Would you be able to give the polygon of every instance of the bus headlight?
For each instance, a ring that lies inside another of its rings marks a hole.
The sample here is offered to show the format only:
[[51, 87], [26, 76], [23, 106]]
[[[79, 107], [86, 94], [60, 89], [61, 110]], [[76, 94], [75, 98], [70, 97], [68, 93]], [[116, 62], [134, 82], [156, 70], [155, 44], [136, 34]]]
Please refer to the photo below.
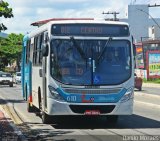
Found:
[[56, 89], [49, 85], [48, 88], [49, 86], [49, 90], [53, 98], [60, 101], [64, 101], [64, 99], [60, 96], [56, 90]]
[[129, 88], [125, 94], [121, 99], [120, 102], [125, 102], [132, 98], [133, 98], [133, 88]]

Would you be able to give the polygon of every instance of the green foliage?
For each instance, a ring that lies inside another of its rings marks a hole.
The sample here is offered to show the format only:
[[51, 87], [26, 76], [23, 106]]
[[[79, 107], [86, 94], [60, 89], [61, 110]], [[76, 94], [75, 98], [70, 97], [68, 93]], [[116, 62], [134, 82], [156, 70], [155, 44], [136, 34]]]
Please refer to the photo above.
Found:
[[146, 80], [148, 79], [143, 79], [144, 84], [145, 83], [149, 82], [147, 83], [155, 83], [160, 84], [160, 78], [156, 78], [158, 79], [150, 79]]
[[9, 64], [13, 63], [14, 61], [18, 61], [17, 62], [18, 67], [20, 64], [21, 55], [22, 47], [22, 43], [23, 35], [21, 34], [18, 35], [13, 33], [11, 35], [10, 33], [7, 39], [4, 39], [0, 38], [0, 69], [4, 69], [6, 65], [7, 66]]
[[[0, 17], [9, 18], [13, 17], [12, 8], [7, 7], [10, 5], [6, 2], [2, 1], [0, 1]], [[2, 23], [0, 23], [0, 33], [2, 30], [6, 30], [8, 28]]]

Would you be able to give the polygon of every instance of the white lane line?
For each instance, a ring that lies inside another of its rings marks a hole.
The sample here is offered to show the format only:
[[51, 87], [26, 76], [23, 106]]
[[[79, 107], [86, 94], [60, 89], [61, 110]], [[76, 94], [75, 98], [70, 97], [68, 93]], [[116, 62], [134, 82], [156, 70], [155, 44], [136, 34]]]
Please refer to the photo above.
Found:
[[160, 95], [150, 94], [146, 93], [148, 94], [140, 92], [136, 93], [138, 92], [133, 93], [137, 96], [143, 96], [148, 97], [159, 98], [160, 100]]
[[137, 104], [142, 104], [148, 106], [150, 106], [156, 108], [160, 108], [160, 105], [155, 104], [151, 103], [144, 102], [135, 100], [134, 102], [139, 103]]

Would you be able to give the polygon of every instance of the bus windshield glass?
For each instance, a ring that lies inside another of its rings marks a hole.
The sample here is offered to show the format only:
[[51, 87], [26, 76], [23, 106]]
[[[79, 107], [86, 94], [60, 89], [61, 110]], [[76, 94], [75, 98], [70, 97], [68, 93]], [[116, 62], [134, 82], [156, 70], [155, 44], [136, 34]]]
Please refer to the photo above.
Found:
[[130, 42], [127, 40], [86, 40], [64, 39], [52, 39], [51, 44], [51, 56], [50, 60], [51, 66], [51, 76], [58, 81], [65, 84], [76, 85], [107, 85], [120, 84], [130, 78], [131, 74], [131, 49]]

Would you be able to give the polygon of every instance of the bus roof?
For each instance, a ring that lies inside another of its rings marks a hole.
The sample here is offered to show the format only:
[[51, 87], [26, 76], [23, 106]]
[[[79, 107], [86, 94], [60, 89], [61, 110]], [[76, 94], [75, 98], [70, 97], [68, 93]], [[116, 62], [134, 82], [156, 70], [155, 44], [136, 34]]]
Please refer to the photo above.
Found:
[[35, 36], [36, 35], [47, 30], [52, 24], [69, 24], [74, 23], [72, 24], [76, 23], [89, 24], [106, 24], [125, 25], [129, 26], [129, 24], [125, 22], [113, 21], [106, 21], [103, 19], [104, 20], [97, 19], [99, 20], [59, 20], [51, 21], [46, 24], [45, 24], [30, 32], [26, 38]]
[[51, 19], [43, 20], [32, 23], [31, 24], [31, 25], [36, 26], [40, 26], [45, 24], [51, 21], [61, 21], [74, 20], [95, 20], [92, 18], [53, 18]]
[[118, 25], [116, 24], [121, 25], [129, 25], [129, 24], [125, 22], [113, 21], [106, 21], [103, 19], [104, 20], [97, 19], [99, 20], [70, 20], [64, 21], [66, 20], [58, 21], [51, 21], [47, 23], [50, 24], [59, 24], [63, 23], [61, 24], [67, 23], [65, 24], [69, 23], [67, 24], [72, 23], [88, 23], [93, 24], [91, 23], [98, 24], [114, 24]]

